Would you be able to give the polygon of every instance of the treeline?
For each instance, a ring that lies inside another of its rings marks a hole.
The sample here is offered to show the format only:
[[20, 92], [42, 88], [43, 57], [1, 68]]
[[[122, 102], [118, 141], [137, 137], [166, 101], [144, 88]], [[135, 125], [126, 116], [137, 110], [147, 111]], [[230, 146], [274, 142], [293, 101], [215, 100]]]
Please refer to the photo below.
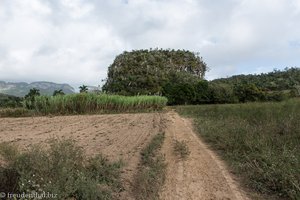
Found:
[[285, 68], [285, 69], [281, 71], [276, 69], [273, 71], [268, 73], [264, 73], [257, 75], [256, 74], [252, 75], [253, 74], [247, 75], [238, 75], [227, 78], [216, 79], [211, 82], [218, 83], [220, 83], [232, 85], [249, 84], [253, 84], [259, 88], [265, 91], [274, 91], [295, 90], [299, 90], [300, 86], [300, 68], [292, 67], [294, 68]]
[[0, 108], [3, 107], [13, 107], [11, 108], [21, 107], [22, 105], [22, 103], [21, 103], [23, 99], [19, 97], [11, 96], [13, 95], [8, 95], [0, 93]]
[[[259, 101], [281, 101], [290, 98], [300, 96], [300, 68], [291, 68], [280, 71], [277, 70], [266, 74], [256, 75], [241, 75], [228, 78], [214, 80], [212, 81], [200, 80], [187, 74], [178, 74], [171, 79], [163, 88], [163, 95], [168, 98], [168, 103], [172, 105], [189, 104], [205, 104], [228, 103], [241, 103]], [[190, 78], [184, 78], [184, 76], [188, 77]]]
[[147, 94], [167, 96], [169, 105], [192, 104], [202, 104], [233, 103], [259, 101], [280, 101], [292, 97], [299, 96], [300, 90], [300, 68], [287, 68], [283, 71], [275, 70], [267, 74], [253, 75], [241, 75], [210, 81], [205, 81], [204, 76], [208, 68], [206, 64], [200, 56], [196, 53], [184, 50], [156, 49], [148, 50], [136, 50], [129, 52], [125, 52], [117, 56], [112, 64], [108, 67], [108, 77], [102, 89], [105, 93], [124, 95], [140, 95]]

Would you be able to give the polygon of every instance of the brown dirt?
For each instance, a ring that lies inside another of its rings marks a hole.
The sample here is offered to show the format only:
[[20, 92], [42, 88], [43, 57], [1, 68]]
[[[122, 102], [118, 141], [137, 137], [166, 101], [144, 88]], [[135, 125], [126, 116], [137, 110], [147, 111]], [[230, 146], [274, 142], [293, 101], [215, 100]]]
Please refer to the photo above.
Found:
[[[120, 195], [120, 199], [133, 199], [132, 188], [134, 179], [140, 159], [140, 151], [151, 139], [156, 134], [164, 129], [166, 137], [162, 150], [168, 164], [165, 184], [160, 194], [161, 199], [171, 200], [182, 199], [205, 200], [220, 199], [233, 200], [248, 199], [231, 175], [224, 164], [199, 138], [193, 131], [191, 122], [187, 119], [182, 119], [176, 112], [169, 112], [165, 114], [154, 113], [138, 114], [89, 115], [73, 116], [39, 117], [27, 118], [0, 118], [0, 142], [11, 142], [16, 144], [23, 149], [35, 143], [43, 143], [48, 139], [52, 137], [65, 138], [72, 138], [76, 140], [78, 144], [86, 150], [88, 156], [100, 153], [104, 154], [111, 160], [115, 160], [122, 159], [126, 165], [123, 170], [122, 179], [126, 190]], [[191, 152], [186, 160], [181, 160], [174, 155], [174, 140], [182, 141], [185, 140]]]
[[[224, 164], [199, 138], [194, 132], [190, 120], [181, 118], [176, 112], [169, 112], [167, 115], [168, 122], [166, 132], [166, 138], [162, 150], [165, 155], [166, 161], [168, 165], [165, 184], [160, 195], [161, 199], [170, 200], [182, 199], [201, 200], [237, 200], [248, 199], [243, 191], [242, 191], [229, 173]], [[185, 141], [191, 153], [185, 160], [178, 158], [174, 153], [174, 140], [181, 141]]]
[[148, 113], [144, 114], [123, 114], [101, 115], [62, 116], [50, 117], [16, 118], [0, 118], [0, 142], [11, 142], [16, 144], [22, 149], [26, 148], [32, 144], [37, 143], [44, 143], [47, 139], [55, 137], [62, 138], [72, 138], [87, 151], [87, 156], [91, 156], [100, 152], [105, 155], [111, 160], [115, 160], [122, 159], [125, 163], [122, 175], [122, 181], [126, 190], [121, 194], [120, 199], [133, 199], [131, 194], [134, 177], [140, 160], [140, 150], [150, 141], [152, 137], [160, 131], [161, 118], [161, 114], [155, 113]]

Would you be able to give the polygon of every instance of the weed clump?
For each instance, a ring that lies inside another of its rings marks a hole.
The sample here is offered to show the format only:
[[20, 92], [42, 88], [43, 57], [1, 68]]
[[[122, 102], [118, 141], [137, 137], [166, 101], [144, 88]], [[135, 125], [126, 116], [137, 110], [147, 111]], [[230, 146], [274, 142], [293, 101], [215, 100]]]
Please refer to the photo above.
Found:
[[187, 141], [181, 141], [175, 140], [174, 142], [174, 146], [173, 148], [175, 155], [182, 159], [186, 159], [189, 156], [190, 152], [190, 151], [186, 142]]
[[112, 199], [114, 194], [122, 189], [120, 181], [120, 169], [123, 163], [119, 162], [111, 163], [104, 157], [100, 155], [86, 159], [83, 151], [80, 147], [76, 146], [74, 140], [61, 140], [53, 139], [49, 141], [49, 148], [44, 148], [40, 145], [33, 146], [26, 151], [21, 152], [15, 147], [6, 143], [0, 144], [0, 155], [3, 161], [0, 167], [0, 187], [2, 192], [19, 194], [23, 193], [28, 194], [52, 194], [58, 199], [67, 199], [71, 198], [80, 199]]
[[158, 199], [158, 194], [165, 180], [165, 176], [166, 166], [165, 162], [164, 157], [160, 154], [158, 152], [162, 145], [165, 137], [163, 133], [160, 133], [153, 137], [153, 138], [149, 144], [142, 150], [141, 155], [141, 165], [137, 175], [134, 191], [136, 199], [143, 200], [154, 199]]

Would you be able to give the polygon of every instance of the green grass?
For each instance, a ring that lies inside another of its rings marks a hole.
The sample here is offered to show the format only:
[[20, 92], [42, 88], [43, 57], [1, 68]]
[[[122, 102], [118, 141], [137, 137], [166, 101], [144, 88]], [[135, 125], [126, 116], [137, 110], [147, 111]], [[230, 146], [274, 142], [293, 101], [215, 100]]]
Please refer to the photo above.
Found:
[[24, 193], [28, 194], [35, 193], [41, 194], [46, 193], [57, 195], [55, 199], [115, 199], [114, 195], [118, 193], [122, 187], [121, 185], [120, 178], [122, 163], [118, 162], [112, 163], [100, 154], [94, 157], [86, 158], [85, 154], [82, 148], [78, 147], [73, 140], [60, 140], [52, 139], [47, 144], [48, 148], [40, 145], [33, 146], [27, 150], [21, 152], [14, 146], [8, 143], [0, 143], [0, 158], [1, 162], [0, 169], [0, 184], [1, 192], [20, 194]]
[[127, 96], [113, 95], [101, 94], [101, 95], [89, 93], [83, 93], [79, 94], [62, 95], [52, 96], [39, 96], [35, 97], [34, 103], [28, 102], [23, 103], [30, 107], [32, 107], [35, 112], [45, 114], [73, 114], [96, 113], [126, 112], [134, 112], [145, 111], [160, 110], [166, 105], [167, 101], [166, 97], [154, 96]]
[[176, 110], [182, 115], [194, 118], [196, 127], [200, 135], [215, 149], [219, 152], [237, 174], [240, 174], [243, 181], [246, 186], [262, 194], [274, 195], [280, 198], [296, 199], [300, 199], [300, 102], [298, 98], [284, 102], [276, 103], [257, 103], [226, 105], [177, 106]]
[[136, 177], [134, 192], [136, 199], [141, 200], [148, 200], [159, 199], [159, 192], [165, 180], [165, 175], [166, 165], [164, 161], [164, 157], [159, 153], [159, 151], [164, 141], [165, 135], [161, 133], [155, 135], [149, 144], [141, 151], [141, 165]]

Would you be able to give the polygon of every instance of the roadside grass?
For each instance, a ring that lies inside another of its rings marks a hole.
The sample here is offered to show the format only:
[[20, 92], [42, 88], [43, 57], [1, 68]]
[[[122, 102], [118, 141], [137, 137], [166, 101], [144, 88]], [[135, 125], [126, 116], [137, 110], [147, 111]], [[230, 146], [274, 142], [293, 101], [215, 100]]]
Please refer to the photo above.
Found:
[[190, 151], [187, 144], [186, 145], [186, 141], [181, 141], [175, 140], [174, 142], [173, 151], [174, 149], [174, 154], [178, 157], [182, 159], [186, 159], [189, 156], [190, 152]]
[[42, 195], [43, 193], [57, 195], [55, 199], [114, 199], [114, 197], [122, 188], [120, 180], [120, 174], [122, 165], [122, 161], [112, 163], [100, 154], [94, 157], [86, 158], [84, 152], [80, 147], [76, 146], [74, 140], [62, 140], [52, 139], [46, 144], [50, 147], [45, 148], [40, 145], [33, 146], [26, 150], [21, 152], [17, 147], [7, 143], [0, 143], [0, 184], [1, 192], [19, 194], [34, 194], [36, 193]]
[[138, 173], [137, 174], [135, 183], [134, 192], [136, 199], [141, 200], [148, 200], [159, 199], [159, 192], [165, 180], [166, 166], [164, 158], [159, 152], [165, 138], [164, 133], [160, 133], [153, 137], [153, 138], [149, 144], [141, 151], [141, 161]]
[[199, 135], [215, 149], [219, 152], [236, 174], [240, 174], [245, 186], [271, 198], [272, 194], [279, 198], [296, 199], [300, 199], [300, 103], [299, 99], [293, 99], [285, 102], [275, 103], [259, 103], [220, 105], [179, 106], [174, 108], [182, 115], [194, 118], [195, 125], [198, 130]]

